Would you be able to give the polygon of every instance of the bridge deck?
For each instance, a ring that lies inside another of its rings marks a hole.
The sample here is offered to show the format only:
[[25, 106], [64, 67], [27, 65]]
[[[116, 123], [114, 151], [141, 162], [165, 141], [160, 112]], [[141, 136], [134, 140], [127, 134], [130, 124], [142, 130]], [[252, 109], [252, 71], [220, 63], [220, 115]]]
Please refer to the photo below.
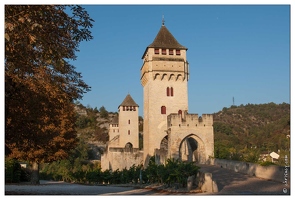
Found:
[[212, 165], [197, 164], [197, 166], [201, 167], [200, 171], [212, 173], [212, 178], [217, 184], [219, 192], [216, 194], [234, 194], [238, 195], [255, 194], [259, 194], [263, 195], [274, 194], [281, 195], [290, 194], [290, 182], [287, 187], [283, 182], [284, 177], [282, 177], [282, 182], [278, 182], [259, 178], [239, 173], [235, 172], [231, 170]]

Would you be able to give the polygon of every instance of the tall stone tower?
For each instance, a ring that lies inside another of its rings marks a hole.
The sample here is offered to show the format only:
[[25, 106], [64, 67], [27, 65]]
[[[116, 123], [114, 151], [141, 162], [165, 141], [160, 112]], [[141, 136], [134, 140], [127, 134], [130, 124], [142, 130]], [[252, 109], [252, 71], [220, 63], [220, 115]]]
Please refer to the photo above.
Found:
[[139, 144], [138, 135], [139, 131], [138, 124], [138, 106], [129, 94], [128, 94], [119, 107], [119, 129], [120, 133], [119, 144], [120, 147], [133, 148], [139, 148]]
[[155, 150], [160, 148], [161, 141], [167, 136], [167, 116], [172, 113], [176, 113], [181, 115], [188, 111], [188, 92], [187, 85], [189, 74], [189, 70], [188, 63], [186, 59], [186, 54], [187, 48], [180, 44], [169, 31], [163, 23], [157, 35], [154, 40], [146, 49], [142, 57], [143, 63], [141, 70], [141, 83], [143, 87], [144, 115], [144, 159], [145, 161], [149, 160], [149, 157], [154, 155]]

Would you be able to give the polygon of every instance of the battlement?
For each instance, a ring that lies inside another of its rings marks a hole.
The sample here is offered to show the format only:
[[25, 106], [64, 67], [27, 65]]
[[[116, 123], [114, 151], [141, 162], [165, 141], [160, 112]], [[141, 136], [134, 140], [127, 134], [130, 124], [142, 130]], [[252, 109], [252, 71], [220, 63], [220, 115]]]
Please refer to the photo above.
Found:
[[131, 152], [136, 153], [142, 151], [138, 148], [131, 148], [131, 149], [116, 147], [110, 147], [109, 150], [109, 152]]
[[169, 115], [168, 114], [167, 121], [168, 128], [174, 126], [179, 126], [177, 127], [186, 126], [212, 126], [213, 124], [213, 115], [211, 114], [202, 114], [202, 116], [200, 116], [197, 114], [188, 114], [187, 111], [186, 111], [181, 114], [173, 113]]

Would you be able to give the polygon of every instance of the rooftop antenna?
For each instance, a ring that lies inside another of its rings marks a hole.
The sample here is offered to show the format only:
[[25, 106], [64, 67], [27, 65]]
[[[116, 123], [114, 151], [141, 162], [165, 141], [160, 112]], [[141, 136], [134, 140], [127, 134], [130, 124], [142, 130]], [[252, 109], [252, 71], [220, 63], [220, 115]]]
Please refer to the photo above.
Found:
[[164, 15], [162, 15], [162, 26], [164, 26], [165, 20], [164, 19]]

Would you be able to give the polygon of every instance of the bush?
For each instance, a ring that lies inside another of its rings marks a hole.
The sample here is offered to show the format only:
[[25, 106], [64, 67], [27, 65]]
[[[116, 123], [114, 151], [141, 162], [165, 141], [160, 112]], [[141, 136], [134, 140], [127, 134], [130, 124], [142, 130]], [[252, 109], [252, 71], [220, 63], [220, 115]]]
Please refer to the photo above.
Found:
[[135, 165], [131, 166], [128, 170], [125, 168], [122, 170], [117, 170], [113, 171], [109, 170], [101, 171], [101, 168], [95, 168], [88, 165], [81, 165], [81, 162], [77, 162], [82, 166], [73, 168], [69, 162], [65, 160], [44, 165], [40, 173], [40, 177], [44, 179], [61, 180], [68, 181], [72, 181], [80, 183], [109, 184], [121, 184], [138, 183], [141, 175], [143, 183], [155, 183], [171, 185], [174, 184], [178, 184], [181, 186], [185, 187], [189, 176], [196, 175], [200, 167], [195, 166], [193, 162], [182, 162], [178, 160], [168, 159], [165, 164], [158, 165], [155, 161], [155, 157], [154, 156], [150, 159], [149, 164], [145, 170], [142, 165]]
[[8, 183], [16, 183], [20, 182], [21, 176], [21, 167], [19, 163], [16, 159], [5, 158], [5, 182]]
[[172, 159], [167, 159], [167, 160], [164, 166], [163, 164], [157, 165], [155, 162], [155, 158], [151, 157], [149, 164], [145, 172], [147, 174], [148, 182], [151, 183], [155, 183], [168, 184], [169, 186], [172, 184], [178, 183], [179, 184], [183, 187], [185, 187], [187, 183], [187, 179], [189, 176], [196, 175], [199, 169], [200, 168], [193, 164], [195, 163], [189, 162], [182, 162], [178, 160]]

